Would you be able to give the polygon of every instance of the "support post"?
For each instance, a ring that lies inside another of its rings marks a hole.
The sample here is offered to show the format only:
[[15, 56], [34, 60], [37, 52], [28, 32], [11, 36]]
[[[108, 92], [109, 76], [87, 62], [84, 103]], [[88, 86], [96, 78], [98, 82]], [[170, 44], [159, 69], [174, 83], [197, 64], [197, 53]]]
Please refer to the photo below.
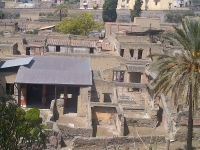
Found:
[[57, 88], [55, 84], [55, 101], [57, 98]]
[[65, 84], [64, 89], [64, 106], [66, 109], [67, 105], [67, 86]]
[[21, 104], [21, 85], [19, 84], [17, 84], [17, 88], [18, 96], [18, 105], [20, 108]]
[[46, 105], [46, 85], [43, 84], [42, 91], [42, 106], [45, 107]]
[[26, 102], [27, 88], [27, 84], [23, 84], [22, 86], [21, 84], [21, 93], [20, 91], [21, 95], [21, 105], [22, 107], [26, 107], [26, 104], [27, 100]]

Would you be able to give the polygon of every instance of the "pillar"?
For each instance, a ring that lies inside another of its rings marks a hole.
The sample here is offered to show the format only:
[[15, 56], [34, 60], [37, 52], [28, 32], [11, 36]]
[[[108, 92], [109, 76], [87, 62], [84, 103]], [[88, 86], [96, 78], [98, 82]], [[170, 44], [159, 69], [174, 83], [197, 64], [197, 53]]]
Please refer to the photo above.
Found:
[[21, 95], [21, 105], [22, 107], [26, 107], [27, 98], [26, 100], [27, 96], [26, 98], [27, 92], [27, 84], [22, 84], [21, 87], [21, 93], [20, 91]]
[[65, 84], [64, 89], [64, 107], [67, 107], [67, 86]]
[[[128, 83], [130, 83], [130, 72], [127, 72], [127, 76], [126, 81]], [[128, 88], [127, 86], [126, 91], [129, 92], [129, 87]]]
[[43, 85], [42, 88], [42, 106], [46, 106], [46, 85]]
[[19, 84], [17, 84], [17, 91], [18, 95], [17, 93], [18, 97], [17, 99], [18, 103], [19, 108], [21, 105], [21, 85]]

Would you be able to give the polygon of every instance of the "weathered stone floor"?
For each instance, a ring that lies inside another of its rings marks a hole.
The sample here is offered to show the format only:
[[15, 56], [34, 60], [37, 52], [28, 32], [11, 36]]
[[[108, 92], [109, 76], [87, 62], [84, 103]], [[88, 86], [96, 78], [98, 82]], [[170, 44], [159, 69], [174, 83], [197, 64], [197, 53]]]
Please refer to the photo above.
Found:
[[84, 117], [77, 117], [77, 113], [69, 113], [59, 116], [59, 118], [56, 122], [58, 123], [65, 124], [71, 127], [79, 127], [86, 128], [87, 126], [86, 122], [86, 118]]

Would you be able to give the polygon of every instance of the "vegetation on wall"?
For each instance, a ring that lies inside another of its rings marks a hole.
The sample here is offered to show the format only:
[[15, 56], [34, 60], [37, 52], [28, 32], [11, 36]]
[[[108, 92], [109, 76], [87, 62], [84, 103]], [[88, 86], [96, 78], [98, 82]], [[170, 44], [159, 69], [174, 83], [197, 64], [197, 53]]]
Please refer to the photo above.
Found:
[[193, 3], [200, 3], [200, 0], [193, 0]]
[[115, 22], [117, 19], [117, 14], [116, 10], [118, 2], [118, 0], [105, 0], [104, 4], [103, 5], [102, 17], [104, 22]]
[[192, 11], [184, 11], [186, 12], [177, 13], [173, 12], [175, 13], [167, 13], [165, 16], [165, 21], [171, 23], [181, 23], [182, 19], [186, 17], [184, 16], [195, 16], [194, 12]]
[[34, 30], [28, 31], [27, 30], [26, 34], [38, 34], [38, 29], [32, 29]]
[[45, 141], [46, 143], [46, 136], [42, 131], [44, 128], [44, 126], [40, 124], [41, 120], [39, 117], [39, 113], [40, 113], [39, 109], [35, 108], [31, 109], [27, 112], [23, 109], [18, 106], [15, 101], [12, 97], [6, 94], [1, 94], [0, 97], [0, 149], [5, 150], [16, 150], [29, 149], [33, 149], [32, 145], [34, 145], [34, 149], [45, 149], [46, 146]]
[[130, 11], [131, 17], [131, 21], [134, 21], [134, 17], [139, 17], [140, 16], [142, 12], [141, 8], [143, 3], [143, 0], [136, 0], [135, 3], [133, 10]]
[[74, 18], [68, 18], [68, 17], [64, 19], [60, 22], [57, 24], [55, 28], [57, 32], [68, 34], [81, 35], [88, 35], [91, 31], [96, 30], [101, 30], [103, 24], [95, 21], [94, 19], [94, 15], [89, 13], [82, 13], [82, 14]]
[[20, 17], [20, 13], [16, 12], [12, 13], [8, 12], [3, 12], [1, 9], [0, 14], [0, 19], [13, 19], [11, 18], [15, 19], [19, 19]]

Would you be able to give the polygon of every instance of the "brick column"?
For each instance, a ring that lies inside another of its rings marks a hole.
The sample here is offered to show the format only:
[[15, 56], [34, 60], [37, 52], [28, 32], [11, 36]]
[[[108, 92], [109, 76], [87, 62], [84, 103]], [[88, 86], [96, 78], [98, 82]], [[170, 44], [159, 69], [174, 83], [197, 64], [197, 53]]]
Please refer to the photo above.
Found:
[[22, 84], [21, 87], [21, 105], [22, 107], [26, 107], [27, 99], [26, 100], [27, 96], [26, 98], [27, 92], [27, 84]]
[[65, 84], [64, 89], [64, 107], [67, 107], [67, 86]]
[[46, 85], [43, 84], [42, 91], [42, 106], [46, 106]]

